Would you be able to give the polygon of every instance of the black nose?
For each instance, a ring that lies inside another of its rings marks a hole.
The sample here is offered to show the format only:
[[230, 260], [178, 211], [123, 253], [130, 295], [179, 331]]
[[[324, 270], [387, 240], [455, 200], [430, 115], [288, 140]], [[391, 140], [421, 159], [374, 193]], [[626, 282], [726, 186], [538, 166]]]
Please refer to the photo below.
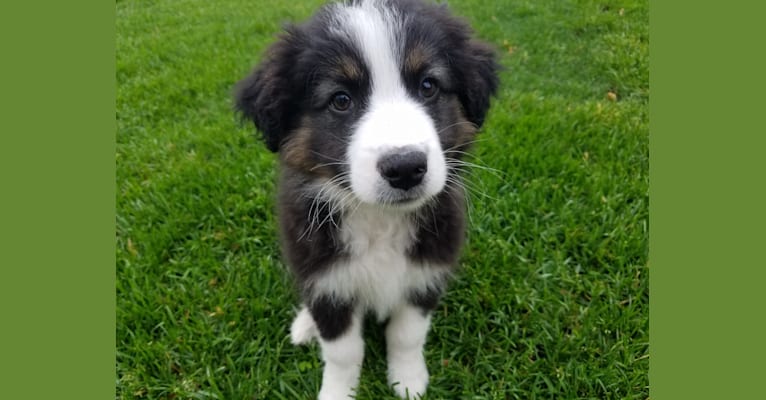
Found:
[[384, 179], [394, 188], [407, 190], [421, 183], [427, 171], [427, 158], [425, 153], [420, 151], [410, 151], [401, 153], [394, 153], [384, 156], [378, 161], [377, 166], [379, 172]]

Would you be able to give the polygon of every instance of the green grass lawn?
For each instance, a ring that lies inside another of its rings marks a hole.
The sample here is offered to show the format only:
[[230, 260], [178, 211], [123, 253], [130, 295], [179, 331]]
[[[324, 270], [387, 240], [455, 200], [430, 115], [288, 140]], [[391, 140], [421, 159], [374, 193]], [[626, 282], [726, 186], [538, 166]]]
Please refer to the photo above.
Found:
[[[480, 36], [496, 45], [503, 65], [502, 84], [470, 161], [498, 170], [472, 170], [471, 223], [460, 274], [434, 316], [426, 351], [431, 377], [427, 399], [648, 399], [648, 11], [647, 0], [450, 0], [452, 9], [469, 19]], [[321, 2], [317, 0], [288, 1], [117, 0], [117, 12], [117, 289], [117, 399], [308, 399], [317, 393], [322, 378], [318, 347], [293, 347], [287, 337], [297, 299], [279, 256], [274, 215], [275, 158], [231, 112], [230, 87], [255, 64], [284, 22], [304, 20]], [[366, 335], [368, 344], [358, 399], [395, 399], [386, 385], [383, 334], [370, 322]]]

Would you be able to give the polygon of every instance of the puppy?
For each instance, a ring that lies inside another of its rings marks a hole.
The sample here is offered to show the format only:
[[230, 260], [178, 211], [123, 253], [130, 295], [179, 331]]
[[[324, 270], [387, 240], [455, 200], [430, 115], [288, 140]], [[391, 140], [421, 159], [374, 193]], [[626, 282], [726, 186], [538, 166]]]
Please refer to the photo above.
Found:
[[290, 27], [267, 52], [258, 67], [238, 84], [235, 91], [236, 109], [254, 122], [270, 150], [279, 153], [280, 167], [278, 210], [283, 255], [296, 280], [303, 303], [291, 327], [291, 342], [298, 344], [317, 338], [325, 365], [319, 400], [345, 399], [354, 393], [360, 374], [364, 350], [362, 331], [363, 317], [370, 312], [386, 325], [388, 381], [400, 397], [424, 395], [429, 378], [423, 352], [432, 313], [457, 262], [465, 231], [465, 205], [460, 174], [461, 160], [482, 124], [498, 84], [498, 65], [491, 47], [471, 38], [471, 31], [465, 22], [452, 16], [446, 7], [412, 0], [361, 0], [326, 5], [304, 24]]

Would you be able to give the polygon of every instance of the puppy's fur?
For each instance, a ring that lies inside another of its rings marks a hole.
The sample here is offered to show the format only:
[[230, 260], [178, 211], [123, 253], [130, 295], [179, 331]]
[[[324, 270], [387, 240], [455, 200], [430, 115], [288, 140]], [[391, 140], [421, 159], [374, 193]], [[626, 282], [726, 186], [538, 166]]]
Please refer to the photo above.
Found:
[[386, 330], [389, 382], [401, 398], [425, 393], [429, 378], [422, 352], [432, 313], [458, 260], [464, 238], [465, 206], [460, 178], [461, 159], [482, 124], [498, 82], [496, 57], [490, 47], [471, 38], [471, 31], [463, 21], [450, 15], [446, 7], [409, 0], [363, 0], [328, 4], [305, 23], [291, 28], [270, 48], [259, 66], [236, 86], [236, 108], [261, 131], [267, 147], [281, 156], [278, 207], [283, 254], [295, 277], [303, 303], [291, 328], [292, 341], [297, 344], [316, 338], [320, 344], [325, 365], [319, 399], [346, 399], [357, 385], [364, 352], [361, 328], [364, 315], [372, 311], [380, 321], [388, 320]]

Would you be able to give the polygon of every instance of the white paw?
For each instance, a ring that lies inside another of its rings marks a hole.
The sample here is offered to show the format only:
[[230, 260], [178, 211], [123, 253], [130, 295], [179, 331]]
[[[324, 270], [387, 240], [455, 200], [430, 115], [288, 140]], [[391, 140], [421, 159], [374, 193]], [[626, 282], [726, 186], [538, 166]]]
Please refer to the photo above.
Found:
[[404, 399], [416, 399], [425, 394], [429, 379], [429, 374], [423, 360], [413, 361], [414, 360], [400, 362], [389, 360], [389, 384], [393, 385], [394, 390], [398, 396]]
[[302, 307], [292, 323], [290, 330], [290, 334], [291, 342], [295, 345], [307, 344], [318, 335], [318, 333], [315, 322], [306, 307]]
[[328, 388], [323, 385], [318, 396], [318, 400], [349, 400], [353, 399], [353, 390], [350, 388]]

